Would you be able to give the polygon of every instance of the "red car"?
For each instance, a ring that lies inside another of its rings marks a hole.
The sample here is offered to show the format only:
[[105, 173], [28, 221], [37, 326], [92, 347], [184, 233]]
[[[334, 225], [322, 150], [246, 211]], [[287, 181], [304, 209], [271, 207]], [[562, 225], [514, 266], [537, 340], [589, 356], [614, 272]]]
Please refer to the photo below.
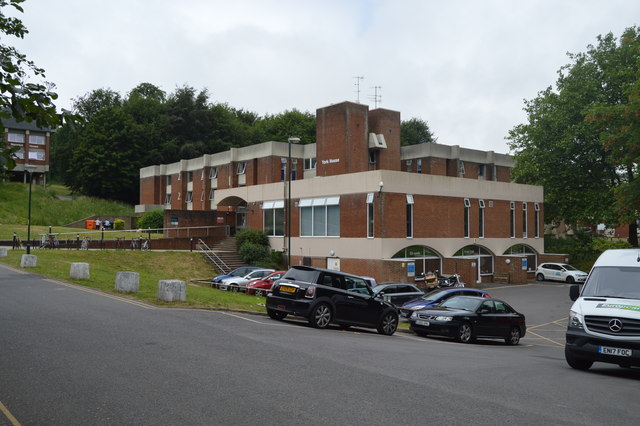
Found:
[[257, 296], [265, 296], [272, 286], [274, 282], [282, 277], [287, 271], [276, 271], [263, 278], [250, 281], [247, 285], [246, 294], [254, 294]]

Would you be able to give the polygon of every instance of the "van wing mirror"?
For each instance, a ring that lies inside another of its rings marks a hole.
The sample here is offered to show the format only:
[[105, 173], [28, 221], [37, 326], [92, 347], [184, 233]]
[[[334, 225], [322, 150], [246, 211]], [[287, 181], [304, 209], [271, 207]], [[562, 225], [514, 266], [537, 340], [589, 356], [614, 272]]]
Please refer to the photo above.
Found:
[[574, 285], [570, 286], [570, 293], [569, 293], [571, 301], [575, 301], [578, 299], [580, 291], [579, 285], [575, 284], [577, 285]]

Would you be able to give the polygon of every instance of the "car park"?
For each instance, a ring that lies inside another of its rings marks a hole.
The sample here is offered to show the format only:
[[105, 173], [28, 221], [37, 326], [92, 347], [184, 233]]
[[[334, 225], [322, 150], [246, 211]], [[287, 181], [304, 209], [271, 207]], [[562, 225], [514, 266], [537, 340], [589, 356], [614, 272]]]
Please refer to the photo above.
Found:
[[398, 282], [388, 282], [379, 284], [372, 288], [375, 295], [382, 296], [384, 300], [392, 303], [397, 306], [400, 306], [408, 301], [424, 295], [423, 291], [413, 284]]
[[215, 277], [210, 281], [214, 287], [224, 279], [231, 277], [240, 277], [244, 276], [253, 270], [262, 269], [262, 268], [255, 266], [243, 266], [235, 269], [226, 274], [222, 274]]
[[571, 265], [564, 263], [557, 263], [547, 262], [539, 265], [536, 271], [536, 278], [538, 281], [551, 280], [561, 281], [569, 283], [579, 283], [584, 282], [587, 276], [587, 273], [577, 269]]
[[253, 280], [248, 283], [247, 282], [246, 291], [247, 294], [254, 294], [257, 296], [262, 296], [266, 295], [268, 291], [270, 291], [272, 286], [274, 282], [281, 278], [287, 271], [276, 271], [263, 278]]
[[471, 288], [448, 288], [444, 289], [439, 289], [431, 291], [415, 299], [410, 300], [398, 308], [402, 319], [408, 319], [413, 312], [438, 305], [452, 297], [459, 296], [475, 296], [489, 298], [490, 296], [488, 292], [484, 290]]
[[272, 269], [256, 269], [251, 271], [244, 276], [240, 277], [229, 277], [224, 279], [218, 284], [218, 288], [222, 290], [228, 290], [236, 292], [239, 291], [245, 291], [247, 283], [252, 280], [257, 279], [263, 278], [275, 271]]
[[274, 284], [266, 300], [266, 311], [272, 319], [281, 320], [290, 315], [305, 317], [311, 326], [318, 328], [327, 328], [332, 322], [343, 327], [360, 326], [376, 328], [380, 334], [391, 335], [396, 331], [398, 323], [398, 313], [394, 305], [376, 296], [366, 280], [361, 277], [337, 271], [299, 265], [292, 267], [283, 277]]
[[570, 367], [580, 370], [587, 370], [596, 362], [617, 364], [623, 367], [640, 366], [640, 249], [616, 249], [604, 251], [594, 264], [587, 280], [583, 285], [573, 285], [570, 289], [570, 297], [574, 302], [570, 310], [565, 342], [565, 359]]
[[503, 338], [508, 345], [517, 345], [526, 332], [525, 316], [517, 312], [505, 302], [501, 300], [490, 298], [466, 296], [455, 296], [435, 307], [413, 312], [410, 318], [410, 329], [419, 335], [424, 336], [431, 334], [452, 337], [463, 343], [473, 342], [477, 337], [496, 338]]

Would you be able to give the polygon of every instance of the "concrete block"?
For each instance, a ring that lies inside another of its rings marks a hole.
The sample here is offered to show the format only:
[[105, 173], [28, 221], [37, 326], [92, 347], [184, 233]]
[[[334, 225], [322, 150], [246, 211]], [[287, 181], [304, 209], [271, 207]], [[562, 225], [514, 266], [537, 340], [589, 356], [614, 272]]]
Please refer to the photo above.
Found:
[[37, 255], [25, 254], [21, 256], [21, 267], [24, 268], [36, 267], [37, 263]]
[[176, 280], [159, 280], [158, 285], [158, 300], [169, 302], [182, 301], [186, 301], [186, 284], [184, 281]]
[[87, 280], [90, 278], [89, 265], [88, 263], [71, 263], [70, 272], [70, 278], [78, 280]]
[[8, 249], [5, 247], [0, 247], [0, 257], [7, 257], [8, 253]]
[[139, 289], [139, 273], [135, 272], [117, 272], [115, 282], [115, 291], [123, 292], [128, 293], [137, 293]]

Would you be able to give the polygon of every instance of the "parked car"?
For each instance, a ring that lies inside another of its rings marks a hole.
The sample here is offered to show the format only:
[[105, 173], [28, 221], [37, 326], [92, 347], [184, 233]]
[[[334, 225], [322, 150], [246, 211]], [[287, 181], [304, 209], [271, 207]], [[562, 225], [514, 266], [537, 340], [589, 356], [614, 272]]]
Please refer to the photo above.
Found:
[[304, 266], [294, 266], [279, 280], [273, 285], [272, 290], [267, 296], [266, 307], [268, 315], [274, 319], [281, 320], [290, 314], [306, 318], [313, 327], [326, 328], [333, 322], [345, 328], [352, 325], [376, 328], [380, 334], [391, 335], [396, 331], [398, 323], [398, 313], [394, 305], [376, 296], [366, 280], [361, 277], [331, 270]]
[[254, 294], [257, 296], [262, 296], [266, 295], [271, 288], [274, 282], [281, 278], [287, 271], [276, 271], [263, 278], [259, 279], [255, 279], [249, 282], [246, 287], [246, 294]]
[[487, 291], [473, 288], [447, 288], [445, 289], [439, 289], [429, 292], [418, 298], [410, 300], [398, 308], [400, 313], [400, 318], [409, 318], [413, 312], [435, 306], [455, 296], [475, 296], [489, 298], [490, 296]]
[[243, 266], [237, 268], [226, 274], [222, 274], [212, 278], [212, 286], [214, 286], [226, 278], [233, 277], [241, 277], [247, 274], [253, 270], [262, 269], [262, 268], [255, 266]]
[[243, 277], [229, 277], [224, 279], [218, 284], [218, 288], [222, 290], [228, 290], [236, 292], [239, 291], [245, 291], [247, 283], [252, 280], [256, 279], [260, 279], [265, 277], [275, 271], [272, 269], [257, 269], [251, 271]]
[[508, 345], [517, 345], [526, 332], [525, 316], [517, 312], [505, 302], [501, 300], [490, 298], [466, 296], [455, 296], [435, 307], [413, 312], [410, 318], [410, 329], [419, 335], [424, 336], [431, 334], [453, 337], [460, 342], [467, 343], [474, 341], [478, 337], [503, 338]]
[[552, 280], [566, 281], [568, 283], [582, 283], [585, 281], [588, 274], [568, 264], [560, 263], [544, 263], [539, 265], [536, 271], [536, 277], [537, 281]]
[[382, 296], [384, 300], [392, 303], [397, 307], [402, 305], [408, 301], [423, 296], [425, 293], [414, 284], [398, 282], [385, 282], [387, 283], [382, 283], [372, 288], [375, 295]]

